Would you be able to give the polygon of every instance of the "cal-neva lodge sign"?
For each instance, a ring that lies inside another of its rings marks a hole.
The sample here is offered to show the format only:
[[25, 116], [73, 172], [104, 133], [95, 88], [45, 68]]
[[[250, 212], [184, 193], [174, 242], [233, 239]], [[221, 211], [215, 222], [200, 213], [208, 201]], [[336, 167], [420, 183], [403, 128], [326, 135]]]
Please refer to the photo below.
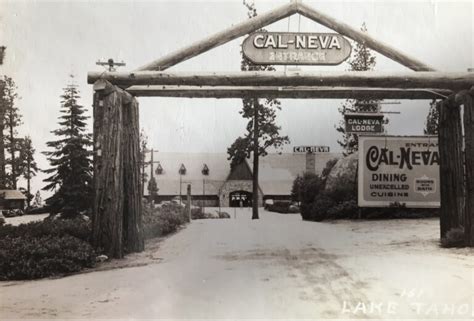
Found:
[[242, 47], [244, 56], [256, 64], [289, 65], [337, 65], [343, 62], [350, 56], [352, 48], [348, 40], [336, 33], [300, 33], [278, 32], [258, 32], [252, 34], [244, 40]]

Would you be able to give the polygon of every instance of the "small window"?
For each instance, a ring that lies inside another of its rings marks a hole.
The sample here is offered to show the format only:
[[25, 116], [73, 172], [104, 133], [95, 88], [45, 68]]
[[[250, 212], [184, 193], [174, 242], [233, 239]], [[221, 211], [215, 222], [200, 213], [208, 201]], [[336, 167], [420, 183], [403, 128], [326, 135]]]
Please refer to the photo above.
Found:
[[163, 169], [160, 163], [158, 161], [157, 167], [155, 171], [156, 175], [160, 175], [163, 174]]
[[205, 163], [202, 170], [202, 174], [207, 176], [208, 174], [209, 176], [209, 169], [207, 165]]
[[185, 164], [181, 164], [181, 166], [179, 170], [179, 174], [181, 175], [185, 175], [186, 173], [186, 169], [184, 165]]

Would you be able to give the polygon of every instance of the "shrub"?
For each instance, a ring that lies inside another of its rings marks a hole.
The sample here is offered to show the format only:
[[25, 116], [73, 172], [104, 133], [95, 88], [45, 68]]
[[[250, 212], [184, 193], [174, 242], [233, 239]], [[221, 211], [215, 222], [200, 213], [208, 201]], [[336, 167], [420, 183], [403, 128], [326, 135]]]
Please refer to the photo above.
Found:
[[50, 236], [33, 237], [29, 236], [23, 237], [12, 237], [8, 236], [0, 239], [0, 280], [34, 279], [61, 274], [65, 274], [79, 271], [85, 267], [93, 267], [96, 255], [90, 244], [70, 235], [56, 236], [58, 235], [48, 235]]
[[310, 210], [309, 218], [310, 220], [319, 221], [323, 221], [323, 220], [328, 218], [329, 214], [328, 214], [331, 209], [335, 204], [334, 200], [330, 197], [329, 193], [325, 192], [323, 192], [318, 195], [315, 198]]
[[225, 219], [230, 218], [230, 217], [229, 213], [216, 211], [212, 213], [208, 212], [204, 212], [203, 213], [202, 208], [193, 208], [191, 211], [192, 218], [193, 220], [202, 219]]
[[222, 219], [229, 219], [231, 218], [230, 214], [229, 214], [226, 212], [218, 212], [219, 218]]
[[11, 210], [2, 210], [2, 212], [3, 216], [8, 218], [13, 217], [20, 216], [24, 215], [24, 214], [23, 210], [19, 209], [13, 209]]
[[31, 222], [26, 224], [22, 224], [18, 226], [6, 225], [0, 227], [0, 239], [7, 237], [14, 238], [21, 237], [36, 238], [48, 236], [72, 236], [87, 242], [90, 240], [91, 232], [91, 227], [90, 222], [79, 218], [75, 219], [53, 219], [35, 222]]
[[182, 225], [189, 221], [183, 206], [172, 203], [169, 204], [163, 204], [162, 206], [155, 208], [151, 205], [144, 204], [143, 220], [144, 232], [145, 238], [160, 237], [174, 232]]
[[459, 228], [453, 228], [448, 231], [446, 235], [446, 237], [441, 239], [441, 246], [447, 248], [457, 247], [461, 247], [465, 246], [464, 231], [465, 230], [461, 227], [457, 227]]
[[314, 174], [309, 173], [305, 173], [302, 179], [301, 184], [301, 215], [304, 220], [310, 220], [312, 215], [313, 205], [315, 198], [324, 188], [324, 181], [318, 176]]
[[293, 205], [289, 202], [274, 202], [276, 203], [267, 205], [267, 210], [273, 212], [282, 213], [286, 214], [287, 213], [299, 213], [299, 209], [298, 207]]

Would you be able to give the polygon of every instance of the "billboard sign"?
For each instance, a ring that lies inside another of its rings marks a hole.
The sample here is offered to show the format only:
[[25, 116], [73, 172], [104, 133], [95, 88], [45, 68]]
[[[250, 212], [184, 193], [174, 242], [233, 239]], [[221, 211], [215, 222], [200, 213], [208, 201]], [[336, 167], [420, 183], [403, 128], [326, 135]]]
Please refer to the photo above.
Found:
[[439, 159], [438, 138], [434, 136], [359, 136], [359, 142], [358, 203], [360, 207], [387, 207], [397, 203], [406, 207], [435, 208], [440, 206], [439, 177]]
[[294, 146], [293, 149], [294, 153], [329, 153], [330, 151], [330, 147], [328, 146]]
[[287, 65], [337, 65], [343, 62], [350, 56], [352, 48], [350, 43], [342, 35], [335, 33], [310, 33], [270, 32], [257, 32], [248, 36], [243, 42], [242, 47], [244, 56], [252, 62], [256, 64]]
[[345, 127], [346, 133], [362, 134], [381, 133], [383, 132], [383, 114], [375, 113], [353, 113], [344, 115], [345, 121]]

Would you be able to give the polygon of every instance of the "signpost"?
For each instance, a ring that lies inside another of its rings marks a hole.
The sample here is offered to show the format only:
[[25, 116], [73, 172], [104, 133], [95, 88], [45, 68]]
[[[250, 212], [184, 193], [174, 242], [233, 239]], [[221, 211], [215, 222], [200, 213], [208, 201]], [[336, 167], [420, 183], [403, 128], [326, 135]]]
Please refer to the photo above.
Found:
[[328, 146], [296, 146], [294, 147], [293, 148], [293, 152], [296, 153], [321, 153], [321, 152], [325, 153], [329, 153], [330, 151], [330, 147]]
[[245, 39], [242, 45], [244, 56], [256, 64], [287, 65], [337, 65], [343, 62], [350, 56], [352, 48], [350, 43], [342, 35], [335, 33], [300, 33], [278, 32], [255, 32]]
[[358, 203], [360, 207], [388, 207], [396, 203], [409, 207], [433, 208], [440, 207], [439, 153], [437, 136], [359, 136], [359, 143]]
[[344, 115], [345, 121], [345, 129], [346, 133], [361, 134], [368, 134], [383, 133], [383, 114], [377, 113], [351, 113]]

